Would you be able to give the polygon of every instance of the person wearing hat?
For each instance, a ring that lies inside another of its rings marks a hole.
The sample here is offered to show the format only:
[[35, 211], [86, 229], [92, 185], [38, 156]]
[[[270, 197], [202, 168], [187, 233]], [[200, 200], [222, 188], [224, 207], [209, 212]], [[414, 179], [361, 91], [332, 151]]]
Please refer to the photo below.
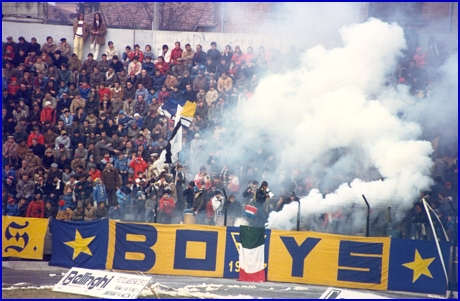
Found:
[[3, 191], [12, 196], [16, 196], [17, 192], [16, 189], [16, 185], [15, 180], [13, 176], [9, 176], [4, 180], [2, 181], [3, 187], [2, 185]]
[[63, 130], [61, 131], [61, 135], [56, 138], [55, 143], [55, 149], [58, 150], [60, 149], [59, 145], [62, 144], [63, 144], [66, 150], [69, 149], [70, 149], [71, 144], [71, 140], [68, 136], [67, 131]]
[[9, 197], [7, 201], [6, 212], [6, 216], [18, 216], [19, 212], [18, 206], [16, 203], [14, 198], [10, 197]]
[[73, 213], [72, 209], [69, 208], [65, 200], [61, 200], [58, 202], [59, 208], [58, 206], [58, 211], [56, 215], [56, 220], [66, 221], [70, 221], [72, 219]]
[[163, 192], [161, 199], [159, 201], [159, 217], [158, 222], [160, 223], [167, 224], [171, 224], [172, 219], [172, 215], [174, 211], [175, 205], [175, 201], [170, 195], [172, 190], [168, 189], [164, 189]]
[[12, 46], [7, 46], [6, 48], [6, 52], [4, 53], [3, 57], [4, 65], [7, 62], [14, 66], [15, 66], [15, 53]]
[[118, 116], [118, 124], [128, 125], [132, 119], [133, 118], [131, 118], [125, 114], [124, 110], [120, 110]]
[[33, 153], [33, 151], [30, 147], [27, 151], [27, 153], [24, 159], [27, 161], [27, 166], [34, 172], [40, 165], [41, 167], [41, 159]]
[[16, 143], [13, 135], [9, 135], [8, 137], [7, 135], [7, 141], [3, 144], [2, 151], [3, 160], [11, 166], [16, 166], [18, 158], [17, 148], [17, 144]]
[[67, 127], [71, 126], [73, 121], [73, 116], [71, 114], [69, 109], [65, 108], [61, 111], [64, 113], [60, 116], [60, 119], [64, 121], [64, 125]]
[[52, 103], [49, 101], [45, 101], [44, 104], [44, 109], [41, 111], [40, 116], [40, 121], [43, 123], [47, 120], [51, 121], [54, 124], [56, 121], [56, 111], [57, 110], [53, 109]]
[[16, 42], [13, 41], [13, 37], [11, 36], [7, 36], [6, 40], [8, 41], [5, 43], [3, 43], [3, 45], [2, 49], [3, 53], [6, 53], [6, 49], [8, 46], [12, 47], [13, 51], [13, 52], [17, 52], [17, 50], [18, 46]]

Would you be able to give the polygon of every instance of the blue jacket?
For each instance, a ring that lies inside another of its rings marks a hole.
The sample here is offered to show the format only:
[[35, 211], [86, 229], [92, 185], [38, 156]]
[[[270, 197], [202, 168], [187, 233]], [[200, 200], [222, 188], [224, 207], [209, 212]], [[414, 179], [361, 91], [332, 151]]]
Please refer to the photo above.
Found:
[[95, 201], [97, 203], [102, 202], [106, 203], [108, 198], [107, 197], [105, 186], [104, 184], [98, 184], [94, 187], [93, 188], [93, 201]]
[[116, 193], [117, 199], [117, 201], [120, 206], [125, 206], [127, 204], [130, 197], [131, 196], [124, 194], [119, 188]]
[[78, 88], [80, 92], [82, 98], [87, 99], [90, 97], [88, 96], [91, 91], [91, 88], [89, 87], [85, 89], [85, 88], [80, 87]]
[[119, 170], [120, 171], [128, 171], [129, 167], [129, 165], [128, 158], [124, 156], [122, 157], [124, 158], [120, 159], [117, 157], [114, 158], [114, 168]]
[[9, 216], [17, 216], [19, 212], [18, 205], [16, 204], [7, 204], [6, 209], [6, 215]]
[[77, 206], [77, 202], [73, 202], [73, 195], [71, 194], [65, 194], [62, 199], [64, 200], [66, 204], [65, 206], [71, 209], [71, 210], [75, 210]]
[[148, 97], [147, 101], [149, 105], [152, 103], [152, 99], [154, 98], [158, 99], [158, 90], [157, 92], [156, 89], [154, 94], [149, 93], [151, 92], [148, 93]]
[[151, 61], [150, 63], [144, 62], [142, 64], [142, 68], [146, 70], [149, 76], [154, 76], [155, 70], [154, 63]]

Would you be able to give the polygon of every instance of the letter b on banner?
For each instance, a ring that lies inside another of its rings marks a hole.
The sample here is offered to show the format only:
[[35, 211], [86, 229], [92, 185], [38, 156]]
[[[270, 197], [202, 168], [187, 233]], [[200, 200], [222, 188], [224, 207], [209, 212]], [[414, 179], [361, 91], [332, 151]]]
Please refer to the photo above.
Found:
[[156, 228], [150, 225], [140, 224], [130, 224], [116, 223], [116, 238], [114, 254], [113, 267], [115, 269], [130, 270], [149, 271], [155, 264], [156, 258], [156, 253], [150, 248], [157, 242], [158, 234]]

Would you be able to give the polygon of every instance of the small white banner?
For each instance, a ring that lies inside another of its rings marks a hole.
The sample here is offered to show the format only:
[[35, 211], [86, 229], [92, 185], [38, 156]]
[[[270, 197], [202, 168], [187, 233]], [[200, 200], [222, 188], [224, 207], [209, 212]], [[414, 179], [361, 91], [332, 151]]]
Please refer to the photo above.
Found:
[[350, 290], [348, 290], [337, 288], [329, 287], [321, 296], [319, 299], [391, 299], [385, 297], [374, 294], [368, 293], [363, 293]]
[[95, 297], [113, 299], [136, 299], [143, 289], [150, 281], [152, 277], [131, 274], [119, 273], [115, 273], [106, 271], [77, 268], [74, 267], [54, 286], [53, 291], [77, 294]]

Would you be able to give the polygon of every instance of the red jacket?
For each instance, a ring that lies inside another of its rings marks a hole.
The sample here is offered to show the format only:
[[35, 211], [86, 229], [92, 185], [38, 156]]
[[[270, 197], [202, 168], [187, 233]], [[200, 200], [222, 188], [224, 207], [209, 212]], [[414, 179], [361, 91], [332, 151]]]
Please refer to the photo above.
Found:
[[17, 91], [19, 90], [20, 86], [19, 84], [14, 85], [10, 84], [8, 84], [8, 89], [9, 95], [16, 95]]
[[177, 49], [175, 48], [171, 51], [170, 58], [170, 63], [175, 64], [177, 63], [177, 59], [181, 57], [182, 55], [183, 50], [181, 48]]
[[169, 197], [168, 199], [165, 199], [163, 196], [160, 200], [160, 205], [159, 207], [160, 211], [161, 211], [169, 215], [171, 215], [173, 212], [175, 207], [175, 203], [173, 198]]
[[[136, 158], [130, 162], [129, 166], [133, 169], [134, 173], [134, 179], [137, 179], [138, 177], [138, 173], [140, 172], [144, 173], [148, 166], [148, 164], [140, 157], [138, 157]], [[137, 159], [140, 162], [136, 164]]]
[[93, 180], [97, 178], [101, 178], [101, 171], [99, 169], [95, 169], [95, 171], [93, 172], [90, 171], [90, 172], [87, 173], [92, 177]]
[[45, 208], [45, 206], [43, 200], [39, 200], [38, 202], [34, 200], [29, 204], [29, 205], [27, 209], [26, 216], [27, 217], [40, 218], [44, 218]]
[[[170, 67], [168, 63], [164, 62], [163, 63], [157, 62], [155, 65], [155, 69], [161, 70], [160, 71], [161, 74], [166, 74], [166, 72], [170, 70]], [[159, 67], [161, 66], [162, 68]]]
[[134, 51], [130, 52], [128, 56], [131, 62], [134, 56], [138, 56], [139, 58], [139, 60], [138, 61], [142, 63], [144, 58], [143, 52], [140, 50], [138, 51]]
[[103, 101], [104, 94], [106, 94], [107, 93], [110, 99], [111, 93], [112, 95], [110, 88], [106, 87], [102, 89], [98, 89], [97, 91], [99, 95], [99, 100], [102, 101]]
[[33, 133], [28, 136], [28, 146], [32, 146], [32, 140], [35, 138], [37, 138], [39, 144], [45, 145], [44, 136], [43, 134], [39, 133], [37, 134]]
[[54, 124], [56, 121], [56, 111], [51, 107], [47, 107], [43, 109], [40, 115], [40, 121], [43, 123], [47, 120], [51, 121], [51, 124]]

